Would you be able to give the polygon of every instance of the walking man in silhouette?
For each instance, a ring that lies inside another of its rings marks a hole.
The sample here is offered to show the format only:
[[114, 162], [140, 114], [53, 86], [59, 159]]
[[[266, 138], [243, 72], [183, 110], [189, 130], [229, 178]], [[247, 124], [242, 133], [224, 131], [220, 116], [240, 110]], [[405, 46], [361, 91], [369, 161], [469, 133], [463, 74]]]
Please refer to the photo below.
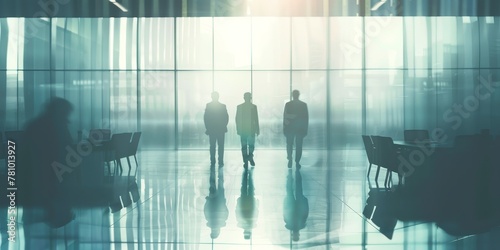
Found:
[[225, 134], [227, 131], [228, 118], [229, 119], [227, 110], [226, 105], [219, 102], [219, 96], [218, 92], [213, 92], [211, 96], [213, 102], [207, 103], [204, 115], [204, 122], [206, 130], [206, 134], [209, 136], [210, 148], [210, 157], [211, 165], [215, 165], [215, 160], [216, 142], [218, 147], [218, 161], [219, 167], [223, 167], [224, 144]]
[[284, 109], [283, 130], [285, 137], [286, 135], [287, 151], [288, 167], [291, 168], [292, 166], [292, 153], [294, 140], [296, 144], [296, 151], [295, 160], [297, 168], [300, 168], [300, 160], [302, 155], [302, 151], [303, 139], [307, 134], [308, 126], [308, 111], [307, 104], [299, 100], [300, 92], [297, 90], [293, 90], [292, 95], [292, 101], [287, 102]]
[[245, 102], [237, 106], [236, 119], [236, 125], [237, 133], [240, 137], [241, 140], [242, 154], [244, 164], [244, 168], [247, 169], [249, 161], [252, 166], [255, 166], [254, 157], [253, 153], [255, 146], [255, 137], [259, 135], [260, 131], [259, 128], [259, 124], [257, 106], [252, 103], [252, 94], [247, 91], [244, 95]]

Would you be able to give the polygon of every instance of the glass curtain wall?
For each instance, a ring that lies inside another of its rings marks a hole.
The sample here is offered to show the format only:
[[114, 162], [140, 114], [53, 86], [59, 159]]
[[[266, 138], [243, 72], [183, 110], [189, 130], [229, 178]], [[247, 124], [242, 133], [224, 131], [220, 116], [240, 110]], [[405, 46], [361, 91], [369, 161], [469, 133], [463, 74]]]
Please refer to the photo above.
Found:
[[283, 108], [293, 89], [299, 89], [303, 100], [309, 104], [310, 128], [304, 146], [311, 149], [332, 148], [361, 148], [361, 134], [386, 135], [400, 141], [404, 129], [443, 129], [450, 136], [477, 133], [482, 129], [490, 129], [492, 134], [500, 134], [500, 97], [498, 93], [500, 68], [499, 57], [500, 19], [495, 17], [235, 17], [165, 18], [5, 18], [0, 20], [0, 131], [22, 130], [27, 121], [39, 114], [43, 103], [52, 96], [64, 97], [73, 103], [75, 109], [70, 127], [75, 139], [79, 129], [86, 133], [93, 128], [110, 128], [113, 133], [143, 131], [142, 148], [193, 149], [207, 148], [208, 138], [204, 133], [203, 112], [212, 91], [220, 92], [220, 101], [227, 105], [230, 118], [226, 140], [229, 148], [238, 148], [238, 142], [234, 122], [236, 106], [243, 101], [243, 92], [253, 92], [253, 102], [259, 107], [261, 130], [257, 143], [264, 148], [284, 148], [282, 129]]

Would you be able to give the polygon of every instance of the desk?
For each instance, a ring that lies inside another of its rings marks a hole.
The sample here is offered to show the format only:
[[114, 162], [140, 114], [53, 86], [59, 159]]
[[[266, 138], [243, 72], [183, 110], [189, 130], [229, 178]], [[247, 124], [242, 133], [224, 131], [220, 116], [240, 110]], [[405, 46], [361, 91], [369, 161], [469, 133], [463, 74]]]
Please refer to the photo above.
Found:
[[454, 146], [450, 143], [440, 143], [431, 141], [429, 142], [414, 143], [405, 141], [394, 141], [394, 144], [402, 148], [420, 148], [439, 149], [452, 149], [453, 147]]

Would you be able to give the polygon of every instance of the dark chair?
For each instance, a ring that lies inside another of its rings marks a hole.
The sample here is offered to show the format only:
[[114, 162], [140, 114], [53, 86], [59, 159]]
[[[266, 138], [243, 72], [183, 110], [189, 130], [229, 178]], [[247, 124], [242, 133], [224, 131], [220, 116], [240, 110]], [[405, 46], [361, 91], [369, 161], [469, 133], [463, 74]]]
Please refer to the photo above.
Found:
[[135, 160], [136, 166], [135, 175], [137, 172], [138, 166], [138, 162], [136, 156], [136, 155], [138, 148], [139, 143], [141, 136], [142, 133], [140, 132], [135, 132], [132, 136], [132, 138], [129, 144], [128, 150], [126, 158], [129, 165], [129, 173], [130, 175], [131, 166], [129, 158], [131, 156], [133, 156]]
[[430, 138], [428, 130], [404, 130], [404, 138], [405, 142], [409, 142], [412, 143], [428, 141], [430, 140]]
[[[366, 135], [362, 135], [362, 137], [365, 149], [369, 163], [369, 165], [367, 173], [367, 177], [369, 177], [369, 176], [373, 162], [374, 154], [374, 146], [371, 137]], [[380, 168], [379, 166], [378, 168]]]
[[[392, 138], [388, 137], [377, 136], [373, 136], [372, 139], [374, 143], [375, 147], [375, 162], [377, 162], [379, 166], [387, 169], [386, 177], [384, 182], [384, 186], [388, 188], [392, 181], [392, 172], [398, 173], [399, 184], [401, 184], [401, 179], [402, 177], [398, 170], [398, 155], [399, 153], [396, 146], [394, 144]], [[379, 181], [378, 180], [378, 170], [375, 182]]]
[[381, 164], [381, 157], [379, 153], [380, 145], [380, 137], [382, 136], [373, 136], [373, 135], [369, 137], [372, 139], [373, 151], [372, 160], [373, 164], [378, 166], [376, 173], [375, 180], [375, 181], [378, 187], [378, 178], [380, 170]]
[[127, 150], [129, 146], [132, 133], [121, 133], [117, 134], [113, 134], [110, 141], [105, 144], [106, 149], [106, 153], [105, 160], [108, 164], [108, 172], [111, 173], [110, 166], [110, 162], [115, 162], [115, 176], [118, 172], [118, 169], [121, 173], [123, 171], [121, 162], [121, 158], [127, 157]]
[[119, 168], [121, 174], [123, 171], [122, 165], [121, 163], [121, 159], [127, 157], [128, 150], [130, 143], [132, 133], [122, 133], [118, 134], [114, 134], [113, 137], [116, 137], [116, 139], [113, 144], [112, 143], [114, 149], [115, 155], [115, 159]]

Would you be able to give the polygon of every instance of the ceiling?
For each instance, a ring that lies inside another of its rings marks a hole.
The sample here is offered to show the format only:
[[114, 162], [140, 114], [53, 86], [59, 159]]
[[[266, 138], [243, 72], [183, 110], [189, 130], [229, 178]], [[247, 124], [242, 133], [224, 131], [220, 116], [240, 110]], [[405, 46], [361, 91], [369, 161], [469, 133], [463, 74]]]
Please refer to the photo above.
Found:
[[5, 0], [0, 2], [0, 17], [128, 17], [196, 17], [213, 16], [217, 17], [226, 16], [391, 16], [500, 16], [500, 0], [468, 0], [464, 1], [450, 0]]

